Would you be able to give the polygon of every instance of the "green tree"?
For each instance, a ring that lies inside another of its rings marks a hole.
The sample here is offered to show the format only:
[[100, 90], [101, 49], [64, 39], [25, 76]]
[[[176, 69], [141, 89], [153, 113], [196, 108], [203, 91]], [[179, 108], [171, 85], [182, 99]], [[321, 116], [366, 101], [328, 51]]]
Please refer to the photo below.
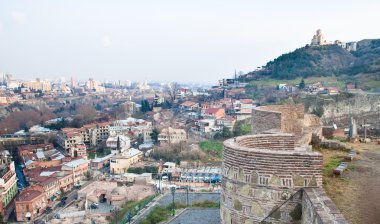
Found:
[[237, 121], [235, 124], [233, 132], [234, 137], [235, 136], [239, 136], [246, 135], [250, 133], [251, 133], [251, 125], [246, 123], [248, 121]]
[[117, 149], [119, 152], [120, 154], [121, 150], [120, 142], [120, 138], [118, 135], [117, 140]]
[[303, 78], [299, 84], [299, 89], [304, 89], [305, 87], [305, 82]]
[[159, 132], [157, 128], [155, 128], [152, 130], [152, 134], [151, 132], [150, 136], [154, 143], [157, 143], [158, 142], [158, 138]]
[[151, 109], [149, 102], [146, 100], [142, 100], [141, 103], [141, 110], [144, 114], [145, 113], [152, 110]]

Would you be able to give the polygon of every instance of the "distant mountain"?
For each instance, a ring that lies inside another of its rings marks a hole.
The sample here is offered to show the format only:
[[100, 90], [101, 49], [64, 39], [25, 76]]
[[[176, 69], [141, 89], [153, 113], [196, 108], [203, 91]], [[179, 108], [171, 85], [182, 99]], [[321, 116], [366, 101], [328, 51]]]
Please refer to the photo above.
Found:
[[252, 72], [247, 74], [251, 77], [259, 78], [264, 76], [276, 79], [292, 79], [300, 77], [321, 76], [329, 76], [333, 75], [337, 76], [342, 75], [351, 75], [373, 73], [380, 72], [380, 39], [375, 39], [373, 40], [362, 40], [357, 43], [357, 50], [350, 52], [337, 45], [310, 46], [306, 46], [289, 53], [284, 54], [263, 66], [261, 70]]

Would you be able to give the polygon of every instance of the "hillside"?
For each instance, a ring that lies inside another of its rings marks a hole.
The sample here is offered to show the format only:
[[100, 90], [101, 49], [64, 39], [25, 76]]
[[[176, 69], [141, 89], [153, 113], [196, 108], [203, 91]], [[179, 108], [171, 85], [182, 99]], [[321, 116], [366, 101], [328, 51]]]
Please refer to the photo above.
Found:
[[335, 76], [346, 75], [353, 76], [359, 74], [370, 74], [380, 72], [380, 39], [373, 40], [362, 40], [357, 43], [357, 51], [350, 52], [336, 45], [328, 45], [311, 47], [307, 45], [292, 52], [284, 54], [266, 64], [262, 70], [249, 73], [247, 73], [256, 78], [265, 77], [275, 79], [295, 79], [301, 77], [305, 78], [309, 77], [328, 76]]

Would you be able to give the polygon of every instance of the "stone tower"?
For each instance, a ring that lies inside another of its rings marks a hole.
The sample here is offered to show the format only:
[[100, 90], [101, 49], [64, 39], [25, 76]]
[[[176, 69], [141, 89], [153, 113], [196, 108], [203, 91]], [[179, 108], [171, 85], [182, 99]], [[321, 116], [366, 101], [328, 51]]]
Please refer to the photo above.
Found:
[[305, 187], [318, 187], [322, 185], [322, 155], [317, 152], [312, 152], [309, 147], [305, 146], [301, 147], [296, 147], [294, 134], [285, 133], [268, 133], [243, 136], [227, 140], [224, 143], [222, 174], [221, 211], [221, 219], [223, 224], [249, 224], [258, 223], [263, 220], [275, 209], [287, 200], [298, 190]]
[[327, 41], [324, 35], [321, 30], [322, 29], [318, 29], [316, 33], [313, 37], [311, 42], [311, 46], [317, 46], [326, 45], [327, 43]]

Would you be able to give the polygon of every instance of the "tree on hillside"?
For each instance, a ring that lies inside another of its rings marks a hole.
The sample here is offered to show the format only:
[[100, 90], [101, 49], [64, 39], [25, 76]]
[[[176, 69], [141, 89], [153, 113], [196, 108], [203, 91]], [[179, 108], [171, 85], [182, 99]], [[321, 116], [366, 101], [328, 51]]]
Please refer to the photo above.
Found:
[[168, 95], [170, 99], [170, 103], [173, 103], [175, 101], [176, 97], [176, 95], [180, 87], [180, 85], [178, 83], [174, 82], [172, 83], [171, 83], [165, 87], [165, 90], [164, 90], [167, 95]]
[[94, 121], [98, 114], [95, 108], [91, 105], [87, 104], [88, 105], [82, 105], [78, 107], [77, 106], [76, 114], [77, 112], [76, 118], [78, 118], [81, 122], [83, 124], [90, 123]]
[[141, 112], [145, 113], [152, 110], [151, 109], [149, 102], [145, 99], [141, 101]]
[[117, 149], [119, 152], [120, 154], [121, 150], [120, 142], [120, 138], [118, 135], [117, 140]]
[[303, 78], [299, 84], [299, 89], [304, 89], [305, 87], [305, 82]]
[[157, 128], [155, 128], [152, 130], [152, 134], [151, 132], [150, 136], [154, 143], [157, 143], [158, 142], [158, 138], [159, 132]]

